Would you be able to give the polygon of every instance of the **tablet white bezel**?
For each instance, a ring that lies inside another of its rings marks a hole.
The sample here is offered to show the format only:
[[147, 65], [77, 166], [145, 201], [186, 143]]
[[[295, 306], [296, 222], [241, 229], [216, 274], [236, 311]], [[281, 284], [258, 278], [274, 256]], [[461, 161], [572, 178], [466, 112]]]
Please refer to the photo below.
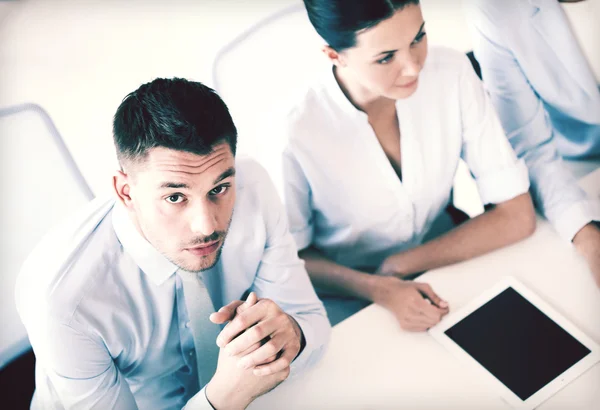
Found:
[[[474, 375], [480, 378], [500, 395], [512, 407], [520, 409], [532, 409], [538, 406], [566, 385], [578, 377], [600, 360], [600, 348], [597, 344], [541, 299], [513, 277], [507, 277], [466, 305], [455, 312], [449, 314], [437, 325], [428, 331], [432, 336], [460, 360], [471, 368]], [[444, 333], [448, 329], [456, 324], [509, 287], [511, 287], [591, 351], [591, 353], [561, 374], [526, 400], [522, 400]]]

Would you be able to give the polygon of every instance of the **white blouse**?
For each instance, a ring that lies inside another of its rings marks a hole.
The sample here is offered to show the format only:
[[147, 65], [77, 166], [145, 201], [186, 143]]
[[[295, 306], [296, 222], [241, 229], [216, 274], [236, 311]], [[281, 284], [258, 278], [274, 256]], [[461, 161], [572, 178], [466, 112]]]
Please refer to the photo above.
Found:
[[491, 103], [465, 55], [457, 51], [445, 48], [431, 47], [415, 93], [407, 99], [398, 100], [396, 104], [401, 134], [401, 154], [402, 180], [397, 176], [368, 121], [367, 115], [354, 107], [340, 89], [331, 70], [303, 94], [284, 115], [281, 131], [286, 138], [282, 158], [283, 176], [282, 189], [292, 232], [299, 249], [313, 245], [334, 261], [348, 267], [377, 268], [387, 256], [420, 244], [434, 221], [448, 204], [459, 159], [464, 159], [476, 180], [481, 198], [487, 204], [504, 202], [528, 191], [529, 185], [527, 169], [523, 162], [517, 159], [507, 139]]

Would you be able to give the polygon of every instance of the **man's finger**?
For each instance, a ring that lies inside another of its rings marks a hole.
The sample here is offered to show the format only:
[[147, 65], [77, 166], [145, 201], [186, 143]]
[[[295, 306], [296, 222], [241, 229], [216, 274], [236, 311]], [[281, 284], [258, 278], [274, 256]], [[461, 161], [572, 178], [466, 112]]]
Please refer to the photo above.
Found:
[[233, 320], [236, 314], [240, 313], [257, 302], [258, 299], [255, 292], [251, 292], [246, 299], [246, 301], [237, 300], [232, 302], [227, 305], [222, 307], [219, 311], [211, 314], [209, 318], [213, 323], [220, 324]]
[[235, 338], [247, 329], [264, 319], [267, 312], [267, 306], [259, 301], [259, 302], [249, 307], [241, 313], [236, 315], [233, 319], [221, 332], [217, 338], [217, 345], [222, 348], [231, 342]]
[[[261, 321], [255, 325], [247, 329], [224, 347], [226, 352], [230, 355], [238, 355], [242, 352], [249, 346], [259, 341], [266, 339], [283, 326], [281, 317], [275, 317]], [[276, 351], [271, 354], [277, 353]]]
[[426, 296], [434, 305], [440, 308], [445, 309], [449, 307], [448, 303], [445, 301], [434, 292], [430, 285], [423, 283], [414, 282], [416, 285], [420, 292]]
[[209, 318], [213, 323], [218, 324], [222, 324], [234, 318], [237, 308], [243, 304], [244, 302], [240, 300], [237, 300], [232, 302], [225, 306], [221, 307], [218, 311], [211, 314]]
[[261, 363], [260, 363], [256, 366], [259, 366], [271, 363], [275, 361], [278, 357], [280, 355], [275, 355], [268, 358]]
[[264, 363], [270, 357], [279, 354], [283, 349], [285, 345], [289, 342], [289, 338], [285, 335], [280, 333], [274, 336], [258, 349], [242, 358], [239, 363], [241, 368], [249, 369]]
[[298, 352], [284, 350], [282, 355], [276, 360], [268, 364], [257, 366], [253, 371], [254, 376], [267, 376], [281, 371], [289, 367]]
[[250, 307], [257, 303], [258, 299], [258, 298], [255, 292], [251, 292], [246, 299], [246, 301], [236, 309], [236, 313], [241, 313], [246, 310]]
[[243, 352], [240, 355], [240, 357], [244, 357], [246, 355], [250, 354], [260, 348], [263, 344], [262, 342], [257, 342], [249, 347]]

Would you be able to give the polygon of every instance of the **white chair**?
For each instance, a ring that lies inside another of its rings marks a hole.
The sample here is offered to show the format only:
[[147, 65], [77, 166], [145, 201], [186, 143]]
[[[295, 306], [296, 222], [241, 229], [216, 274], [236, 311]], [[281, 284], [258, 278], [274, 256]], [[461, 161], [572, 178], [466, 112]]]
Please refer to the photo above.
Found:
[[29, 348], [27, 334], [16, 311], [14, 293], [15, 281], [24, 260], [43, 235], [56, 223], [92, 199], [94, 195], [82, 176], [60, 135], [49, 116], [40, 106], [31, 103], [0, 109], [0, 169], [3, 197], [0, 215], [0, 313], [2, 328], [0, 335], [0, 370]]
[[[296, 87], [324, 69], [328, 63], [320, 51], [322, 41], [311, 26], [302, 2], [283, 9], [259, 21], [222, 48], [215, 57], [212, 69], [213, 85], [227, 104], [240, 134], [239, 153], [255, 155], [259, 149], [265, 150], [265, 135], [257, 135], [264, 124], [267, 116], [281, 101], [292, 93]], [[290, 84], [290, 78], [295, 80]]]

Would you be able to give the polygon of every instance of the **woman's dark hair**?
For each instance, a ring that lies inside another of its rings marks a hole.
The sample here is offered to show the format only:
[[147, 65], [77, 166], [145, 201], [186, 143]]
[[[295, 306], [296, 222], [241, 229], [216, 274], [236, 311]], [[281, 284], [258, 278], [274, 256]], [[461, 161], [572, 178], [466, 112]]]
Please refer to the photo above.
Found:
[[304, 0], [309, 19], [318, 34], [336, 51], [341, 51], [356, 46], [356, 32], [372, 27], [389, 18], [397, 11], [410, 4], [419, 4], [419, 0]]
[[179, 78], [167, 79], [158, 78], [141, 86], [135, 91], [126, 96], [116, 111], [113, 122], [113, 136], [119, 162], [126, 160], [134, 161], [145, 157], [150, 148], [161, 147], [204, 155], [210, 153], [215, 145], [222, 142], [228, 143], [235, 156], [237, 131], [227, 107], [214, 90], [198, 82], [194, 82]]

